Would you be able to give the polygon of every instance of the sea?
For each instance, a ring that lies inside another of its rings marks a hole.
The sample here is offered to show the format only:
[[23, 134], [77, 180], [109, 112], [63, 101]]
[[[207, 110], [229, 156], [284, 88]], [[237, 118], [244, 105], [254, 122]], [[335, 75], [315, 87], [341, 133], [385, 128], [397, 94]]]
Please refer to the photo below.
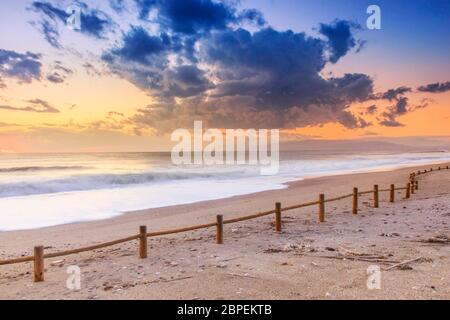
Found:
[[279, 174], [271, 176], [262, 176], [259, 167], [249, 165], [181, 166], [172, 164], [170, 153], [98, 153], [44, 154], [0, 154], [0, 231], [26, 230], [72, 223], [101, 220], [123, 215], [128, 212], [225, 198], [259, 192], [286, 188], [288, 182], [315, 177], [373, 171], [381, 171], [416, 165], [441, 163], [450, 161], [450, 151], [396, 153], [392, 152], [327, 152], [314, 150], [304, 151], [281, 152]]

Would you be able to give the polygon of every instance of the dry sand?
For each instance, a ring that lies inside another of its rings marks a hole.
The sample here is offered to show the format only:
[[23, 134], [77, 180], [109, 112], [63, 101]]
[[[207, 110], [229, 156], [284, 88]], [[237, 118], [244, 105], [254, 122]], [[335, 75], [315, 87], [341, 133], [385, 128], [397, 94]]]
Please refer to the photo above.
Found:
[[[388, 193], [382, 193], [380, 209], [373, 209], [371, 194], [360, 199], [360, 215], [351, 215], [351, 199], [326, 204], [326, 223], [318, 224], [317, 207], [312, 207], [283, 213], [283, 231], [280, 235], [274, 231], [272, 216], [225, 226], [225, 245], [215, 245], [215, 228], [177, 235], [149, 239], [149, 259], [139, 260], [137, 241], [113, 247], [66, 257], [46, 260], [45, 283], [32, 283], [32, 263], [26, 263], [10, 266], [0, 266], [0, 299], [450, 299], [450, 243], [429, 243], [421, 241], [441, 235], [450, 236], [450, 170], [429, 173], [420, 177], [420, 191], [409, 200], [403, 200], [404, 190], [397, 193], [397, 201], [394, 205], [387, 201]], [[272, 209], [276, 200], [287, 206], [315, 200], [322, 191], [329, 197], [351, 193], [354, 186], [369, 191], [376, 182], [383, 189], [394, 183], [398, 186], [405, 186], [409, 172], [431, 167], [427, 166], [392, 171], [317, 178], [293, 183], [285, 190], [270, 191], [227, 199], [130, 213], [114, 219], [27, 231], [0, 233], [0, 260], [30, 254], [34, 245], [44, 244], [48, 253], [108, 241], [138, 233], [139, 225], [147, 225], [150, 232], [214, 221], [218, 213], [230, 218]], [[67, 268], [70, 264], [80, 266], [82, 273], [80, 292], [66, 289]], [[377, 264], [381, 269], [381, 290], [367, 289], [367, 268]], [[381, 257], [381, 262], [358, 261], [341, 259], [346, 250]], [[397, 261], [403, 261], [423, 257], [403, 268], [383, 271]]]

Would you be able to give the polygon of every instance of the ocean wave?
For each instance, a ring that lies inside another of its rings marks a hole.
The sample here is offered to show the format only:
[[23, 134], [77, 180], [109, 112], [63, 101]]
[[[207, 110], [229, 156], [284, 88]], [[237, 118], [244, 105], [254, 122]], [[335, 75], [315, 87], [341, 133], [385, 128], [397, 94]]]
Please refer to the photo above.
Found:
[[50, 171], [54, 171], [73, 170], [86, 170], [91, 168], [92, 167], [78, 166], [47, 166], [49, 167], [43, 166], [29, 166], [27, 167], [16, 167], [4, 168], [0, 168], [0, 173], [10, 173], [29, 172]]
[[[281, 161], [279, 174], [273, 177], [260, 177], [260, 168], [256, 166], [235, 166], [175, 167], [167, 163], [162, 166], [152, 166], [150, 171], [137, 171], [132, 167], [128, 167], [128, 171], [119, 171], [110, 168], [102, 172], [76, 172], [78, 168], [86, 169], [87, 167], [72, 166], [34, 167], [22, 167], [2, 169], [5, 173], [30, 171], [35, 170], [66, 170], [62, 176], [56, 177], [40, 172], [32, 177], [12, 174], [14, 181], [5, 174], [0, 183], [0, 198], [28, 196], [44, 194], [51, 194], [86, 191], [114, 189], [121, 189], [138, 186], [170, 184], [176, 187], [177, 181], [183, 180], [238, 181], [249, 178], [263, 179], [265, 181], [274, 180], [290, 181], [315, 176], [322, 176], [374, 170], [392, 169], [405, 166], [444, 161], [450, 161], [450, 154], [433, 154], [405, 153], [393, 155], [359, 155], [337, 156], [318, 159], [309, 159]], [[75, 172], [68, 170], [75, 168]]]
[[77, 191], [85, 191], [101, 189], [109, 189], [122, 188], [137, 185], [149, 184], [158, 181], [171, 181], [191, 179], [195, 179], [222, 178], [227, 176], [226, 172], [222, 174], [183, 172], [154, 172], [151, 173], [115, 174], [105, 174], [77, 175], [64, 178], [54, 179], [41, 181], [5, 183], [0, 184], [0, 197], [28, 196], [31, 195], [46, 194]]

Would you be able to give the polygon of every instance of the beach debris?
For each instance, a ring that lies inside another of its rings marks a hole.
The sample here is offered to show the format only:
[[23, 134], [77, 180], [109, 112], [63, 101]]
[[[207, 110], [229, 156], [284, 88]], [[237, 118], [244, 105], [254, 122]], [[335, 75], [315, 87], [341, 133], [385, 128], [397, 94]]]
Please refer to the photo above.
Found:
[[57, 261], [53, 261], [49, 264], [52, 266], [60, 266], [65, 263], [63, 262], [66, 260], [55, 260]]
[[298, 249], [298, 246], [294, 244], [288, 243], [283, 247], [282, 251], [284, 252], [288, 252]]
[[398, 233], [393, 232], [395, 233], [390, 233], [384, 234], [386, 233], [382, 233], [378, 236], [385, 237], [400, 237], [402, 236]]
[[246, 273], [242, 275], [243, 274], [228, 273], [228, 275], [235, 277], [249, 278], [254, 279], [259, 279], [258, 277], [252, 276], [247, 273]]
[[198, 241], [203, 240], [203, 237], [200, 237], [190, 238], [187, 236], [185, 236], [185, 240], [183, 241]]
[[219, 263], [221, 264], [216, 265], [216, 268], [218, 268], [222, 269], [227, 268], [227, 265], [223, 263]]
[[114, 286], [106, 282], [106, 283], [103, 284], [103, 290], [105, 291], [109, 291], [113, 289], [114, 287]]
[[262, 252], [267, 253], [279, 253], [284, 251], [282, 249], [274, 248], [270, 248], [265, 250]]
[[312, 247], [308, 244], [304, 244], [298, 245], [290, 243], [286, 243], [281, 249], [280, 247], [276, 248], [269, 248], [263, 251], [263, 253], [287, 253], [295, 251], [296, 252], [300, 251], [301, 252], [307, 252], [305, 251], [314, 252], [315, 250], [310, 248]]
[[442, 234], [440, 235], [439, 235], [432, 237], [428, 239], [419, 241], [420, 242], [438, 244], [450, 244], [450, 237], [446, 235]]
[[311, 257], [325, 258], [330, 259], [346, 260], [355, 261], [359, 261], [375, 263], [398, 263], [398, 261], [394, 261], [389, 259], [387, 259], [393, 255], [372, 254], [359, 252], [343, 247], [339, 247], [335, 249], [337, 255], [333, 256], [319, 255], [311, 255]]
[[184, 276], [186, 277], [175, 278], [169, 279], [161, 278], [154, 280], [145, 282], [144, 284], [161, 283], [165, 283], [179, 281], [185, 280], [193, 278], [193, 276]]
[[408, 265], [414, 262], [418, 262], [424, 260], [424, 258], [423, 257], [419, 257], [414, 259], [404, 261], [399, 263], [397, 263], [385, 269], [384, 271], [387, 271], [398, 268], [401, 270], [413, 270], [411, 269], [413, 268]]

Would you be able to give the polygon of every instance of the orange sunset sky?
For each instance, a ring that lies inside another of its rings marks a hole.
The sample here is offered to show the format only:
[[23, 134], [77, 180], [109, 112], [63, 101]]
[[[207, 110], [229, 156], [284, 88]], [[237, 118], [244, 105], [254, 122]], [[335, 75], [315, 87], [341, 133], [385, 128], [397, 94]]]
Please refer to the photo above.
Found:
[[450, 136], [450, 87], [449, 0], [431, 4], [427, 1], [379, 1], [383, 22], [381, 30], [368, 30], [366, 26], [368, 1], [255, 1], [228, 2], [194, 0], [195, 14], [178, 8], [184, 4], [179, 1], [156, 2], [151, 8], [143, 6], [144, 1], [75, 1], [81, 11], [81, 27], [75, 30], [67, 27], [69, 1], [29, 1], [19, 0], [0, 3], [0, 152], [160, 151], [170, 148], [170, 132], [179, 127], [192, 128], [194, 120], [204, 120], [205, 126], [223, 128], [280, 128], [284, 140], [378, 138], [428, 136]]

